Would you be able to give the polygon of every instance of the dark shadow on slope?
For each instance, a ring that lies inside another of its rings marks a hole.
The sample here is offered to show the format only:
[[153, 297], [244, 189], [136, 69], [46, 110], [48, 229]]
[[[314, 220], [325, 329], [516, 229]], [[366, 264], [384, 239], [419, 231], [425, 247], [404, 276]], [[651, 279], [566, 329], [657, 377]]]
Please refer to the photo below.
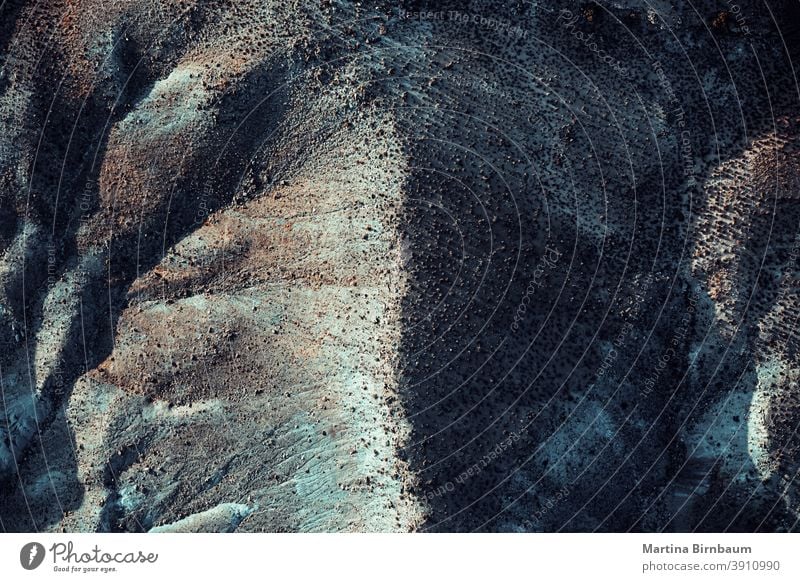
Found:
[[[598, 103], [589, 103], [584, 136], [579, 126], [565, 131], [569, 116], [503, 82], [504, 67], [453, 50], [443, 54], [432, 51], [412, 67], [417, 78], [440, 77], [403, 101], [401, 123], [412, 171], [406, 187], [403, 254], [410, 281], [403, 305], [401, 389], [413, 434], [405, 453], [419, 481], [414, 492], [429, 509], [426, 531], [593, 531], [720, 529], [753, 530], [759, 525], [748, 508], [773, 506], [775, 489], [762, 486], [742, 513], [734, 502], [754, 490], [733, 484], [724, 496], [714, 463], [697, 465], [677, 435], [682, 427], [699, 421], [708, 404], [722, 397], [742, 369], [731, 352], [710, 385], [692, 380], [688, 368], [693, 336], [671, 343], [690, 303], [692, 242], [683, 239], [693, 217], [684, 205], [684, 167], [679, 144], [669, 130], [655, 142], [639, 129], [653, 121], [635, 110], [636, 99], [607, 81], [603, 91], [619, 115], [620, 133], [612, 138], [596, 120], [605, 113]], [[690, 119], [693, 151], [709, 154], [707, 136], [717, 130], [722, 139], [719, 161], [739, 156], [745, 147], [741, 117], [732, 116], [730, 99], [708, 104], [699, 86], [684, 78], [685, 67], [662, 58]], [[788, 84], [780, 57], [763, 65], [769, 89], [747, 77], [747, 66], [734, 72], [748, 137], [770, 129], [764, 106]], [[635, 166], [636, 182], [626, 184], [623, 167], [604, 166], [605, 200], [590, 152], [606, 160], [623, 147], [647, 160], [662, 159], [663, 167]], [[643, 394], [643, 384], [670, 346], [679, 354], [658, 378], [654, 392]], [[695, 65], [715, 69], [724, 63], [699, 44], [690, 56]], [[656, 82], [636, 85], [640, 98], [657, 100], [664, 95]], [[675, 520], [675, 499], [687, 493], [696, 497]], [[640, 79], [650, 78], [650, 62], [630, 63]], [[529, 56], [529, 67], [549, 67], [546, 52]], [[454, 25], [441, 25], [450, 47], [460, 39]], [[564, 95], [569, 102], [581, 102], [576, 82]], [[720, 500], [710, 519], [699, 521], [714, 499]], [[524, 160], [509, 137], [525, 146], [531, 162]], [[619, 337], [620, 342], [606, 374], [604, 363]], [[774, 515], [762, 528], [777, 527], [785, 515]], [[482, 72], [478, 83], [470, 83], [470, 69]], [[693, 212], [704, 203], [696, 188]], [[467, 80], [448, 87], [449, 76]], [[740, 437], [732, 443], [740, 452], [745, 445]], [[487, 127], [489, 121], [507, 135]], [[744, 379], [754, 389], [752, 374]]]

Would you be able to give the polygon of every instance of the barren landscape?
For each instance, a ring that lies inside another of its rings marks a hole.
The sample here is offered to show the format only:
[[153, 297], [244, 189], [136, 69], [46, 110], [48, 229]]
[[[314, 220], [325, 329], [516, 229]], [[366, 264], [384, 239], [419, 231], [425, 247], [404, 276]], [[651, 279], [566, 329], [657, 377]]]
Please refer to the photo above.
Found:
[[521, 532], [800, 531], [800, 362], [797, 319], [800, 314], [800, 89], [794, 64], [800, 55], [800, 4], [797, 0], [439, 1], [250, 0], [0, 0], [0, 532]]

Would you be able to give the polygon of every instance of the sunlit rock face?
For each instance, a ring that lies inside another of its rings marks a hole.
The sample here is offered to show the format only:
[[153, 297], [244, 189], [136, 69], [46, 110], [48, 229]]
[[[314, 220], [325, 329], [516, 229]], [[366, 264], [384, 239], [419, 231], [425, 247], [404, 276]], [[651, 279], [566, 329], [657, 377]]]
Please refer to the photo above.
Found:
[[7, 531], [781, 531], [798, 529], [798, 408], [798, 92], [792, 72], [798, 41], [796, 4], [776, 1], [680, 6], [665, 2], [293, 2], [17, 2], [0, 7], [0, 389], [0, 528]]

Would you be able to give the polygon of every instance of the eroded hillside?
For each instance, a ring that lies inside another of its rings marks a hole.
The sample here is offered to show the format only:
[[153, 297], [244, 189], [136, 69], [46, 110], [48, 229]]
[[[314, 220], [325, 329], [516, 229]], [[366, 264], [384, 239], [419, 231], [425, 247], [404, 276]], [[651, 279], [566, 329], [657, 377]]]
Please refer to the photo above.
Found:
[[0, 4], [0, 388], [0, 528], [9, 531], [525, 531], [796, 530], [798, 517], [797, 257], [800, 246], [797, 151], [799, 90], [794, 73], [800, 12], [795, 1], [709, 2], [677, 7], [668, 2], [381, 2], [59, 0]]

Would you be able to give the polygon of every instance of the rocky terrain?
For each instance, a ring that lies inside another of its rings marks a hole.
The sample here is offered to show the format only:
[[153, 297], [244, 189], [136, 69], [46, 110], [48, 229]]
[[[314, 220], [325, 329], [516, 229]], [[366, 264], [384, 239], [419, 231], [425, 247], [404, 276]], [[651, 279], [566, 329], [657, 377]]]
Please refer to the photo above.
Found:
[[800, 52], [800, 3], [794, 0], [572, 2], [267, 0], [0, 0], [0, 531], [278, 531], [795, 531], [800, 529], [800, 402], [797, 318], [800, 312], [800, 93], [795, 66]]

